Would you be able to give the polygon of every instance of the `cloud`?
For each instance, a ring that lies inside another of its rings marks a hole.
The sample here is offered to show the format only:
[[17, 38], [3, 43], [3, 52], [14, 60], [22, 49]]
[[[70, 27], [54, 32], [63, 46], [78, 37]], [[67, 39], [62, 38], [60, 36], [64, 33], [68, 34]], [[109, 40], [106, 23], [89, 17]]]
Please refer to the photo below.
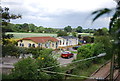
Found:
[[[106, 8], [104, 7], [111, 8], [112, 8], [116, 6], [116, 3], [112, 0], [3, 0], [2, 2], [2, 6], [5, 7], [5, 6], [10, 8], [10, 11], [11, 13], [20, 14], [22, 15], [22, 19], [12, 20], [13, 23], [25, 23], [25, 22], [29, 23], [33, 23], [39, 26], [40, 25], [47, 27], [64, 27], [68, 25], [72, 25], [70, 26], [75, 27], [79, 25], [83, 26], [87, 28], [87, 27], [91, 27], [91, 22], [90, 24], [91, 19], [86, 17], [90, 16], [90, 14], [91, 12], [100, 8]], [[97, 27], [99, 24], [99, 27], [104, 25], [107, 26], [103, 21], [99, 20], [95, 22], [98, 24], [92, 25], [92, 27]], [[105, 22], [108, 22], [106, 19]]]

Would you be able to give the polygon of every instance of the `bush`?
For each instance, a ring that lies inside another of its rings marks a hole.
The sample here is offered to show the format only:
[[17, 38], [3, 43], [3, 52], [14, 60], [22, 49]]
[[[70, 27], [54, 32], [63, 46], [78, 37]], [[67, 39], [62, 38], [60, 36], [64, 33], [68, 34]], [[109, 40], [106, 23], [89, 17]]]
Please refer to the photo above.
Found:
[[[22, 59], [17, 63], [14, 65], [15, 67], [12, 72], [9, 76], [12, 76], [11, 80], [12, 79], [62, 79], [63, 77], [63, 75], [57, 74], [48, 73], [44, 72], [42, 68], [51, 67], [49, 66], [54, 66], [58, 65], [57, 60], [53, 58], [51, 54], [52, 52], [52, 50], [50, 49], [37, 50], [40, 48], [36, 48], [35, 50], [35, 47], [33, 51], [30, 52], [36, 53], [35, 52], [36, 49], [36, 52], [38, 56], [39, 57], [37, 57], [34, 59], [30, 58]], [[62, 72], [62, 68], [58, 67], [53, 67], [55, 68], [44, 69], [48, 71], [58, 72]], [[32, 47], [31, 49], [33, 49]]]
[[84, 58], [88, 58], [94, 55], [93, 54], [92, 44], [87, 44], [85, 45], [84, 45], [78, 48], [77, 60], [78, 59]]
[[50, 76], [48, 74], [41, 71], [38, 71], [38, 66], [35, 59], [27, 58], [25, 59], [24, 59], [20, 61], [14, 65], [15, 67], [12, 72], [12, 74], [10, 74], [12, 77], [12, 79], [24, 79], [22, 80], [31, 79], [35, 80], [38, 79], [50, 79]]
[[7, 45], [3, 46], [2, 47], [2, 55], [3, 57], [7, 55], [14, 56], [18, 56], [18, 51], [17, 53], [18, 49], [18, 48], [12, 44]]

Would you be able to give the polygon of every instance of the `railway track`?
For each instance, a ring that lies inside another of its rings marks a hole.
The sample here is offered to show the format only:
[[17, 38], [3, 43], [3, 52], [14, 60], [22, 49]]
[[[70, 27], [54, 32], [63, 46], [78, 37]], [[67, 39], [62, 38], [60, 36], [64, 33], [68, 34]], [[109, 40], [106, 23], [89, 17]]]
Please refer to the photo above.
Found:
[[[110, 68], [111, 62], [109, 61], [107, 62], [103, 65], [90, 76], [93, 77], [95, 79], [97, 80], [95, 81], [99, 80], [98, 81], [100, 80], [101, 81], [109, 81], [110, 79]], [[118, 80], [118, 79], [120, 76], [119, 70], [117, 69], [115, 70], [114, 71], [113, 80], [115, 81], [120, 81], [120, 79]]]

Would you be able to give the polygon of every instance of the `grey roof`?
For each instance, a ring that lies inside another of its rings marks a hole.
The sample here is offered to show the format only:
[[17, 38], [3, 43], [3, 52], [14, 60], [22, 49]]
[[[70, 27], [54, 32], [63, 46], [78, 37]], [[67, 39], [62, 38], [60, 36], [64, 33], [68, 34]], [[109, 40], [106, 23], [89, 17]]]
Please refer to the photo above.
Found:
[[77, 37], [71, 36], [60, 36], [65, 39], [71, 39], [69, 38], [76, 39], [77, 39]]

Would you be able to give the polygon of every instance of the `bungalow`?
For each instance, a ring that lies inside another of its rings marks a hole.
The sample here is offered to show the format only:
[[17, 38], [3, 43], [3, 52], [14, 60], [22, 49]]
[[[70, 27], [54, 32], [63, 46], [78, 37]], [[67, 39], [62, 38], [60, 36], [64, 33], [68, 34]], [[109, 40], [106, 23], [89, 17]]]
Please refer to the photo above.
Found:
[[48, 48], [57, 49], [58, 47], [58, 40], [56, 38], [52, 37], [28, 37], [26, 38], [22, 38], [22, 39], [18, 41], [18, 46], [21, 47], [37, 47]]
[[78, 45], [78, 38], [77, 37], [69, 36], [62, 36], [57, 38], [59, 41], [59, 45], [58, 43], [59, 47], [71, 46]]

